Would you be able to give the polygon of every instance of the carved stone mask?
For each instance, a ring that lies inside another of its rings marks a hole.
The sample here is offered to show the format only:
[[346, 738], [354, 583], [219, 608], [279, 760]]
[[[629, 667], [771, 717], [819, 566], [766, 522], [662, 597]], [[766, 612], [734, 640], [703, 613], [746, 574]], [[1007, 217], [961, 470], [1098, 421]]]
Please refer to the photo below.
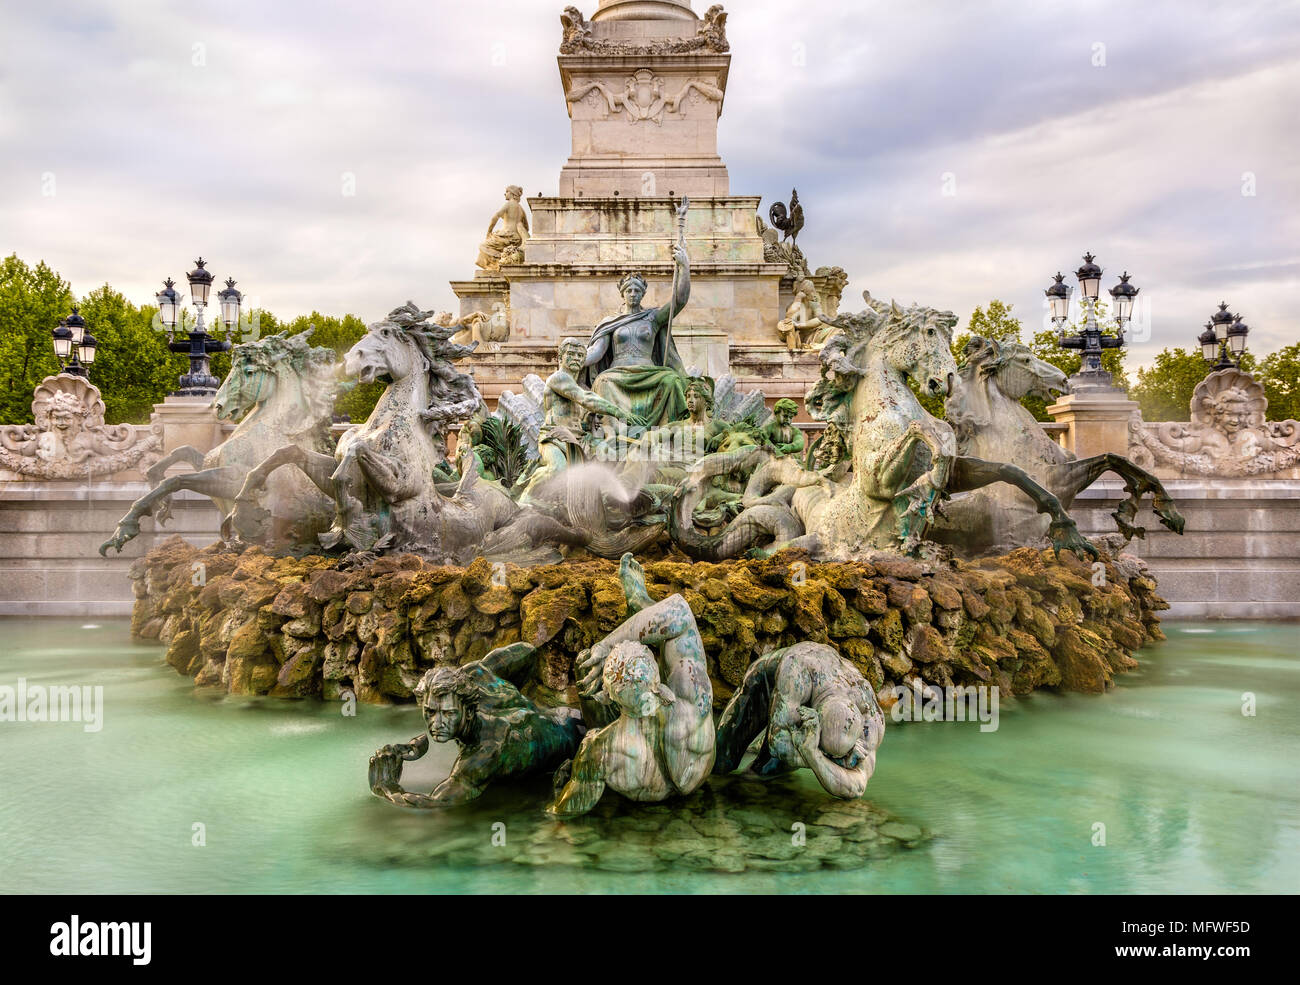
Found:
[[1227, 434], [1232, 435], [1247, 428], [1249, 424], [1250, 410], [1246, 400], [1231, 394], [1225, 394], [1216, 405], [1214, 412], [1214, 422], [1217, 428]]

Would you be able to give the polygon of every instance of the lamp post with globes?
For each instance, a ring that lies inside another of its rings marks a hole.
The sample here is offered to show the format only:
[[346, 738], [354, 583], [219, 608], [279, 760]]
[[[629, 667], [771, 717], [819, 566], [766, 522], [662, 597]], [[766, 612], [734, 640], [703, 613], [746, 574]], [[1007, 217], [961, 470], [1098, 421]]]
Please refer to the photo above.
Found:
[[[197, 320], [188, 332], [188, 341], [172, 339], [168, 348], [173, 352], [188, 354], [190, 362], [190, 373], [180, 376], [180, 388], [174, 395], [208, 397], [214, 396], [221, 382], [210, 373], [210, 354], [231, 350], [231, 342], [214, 338], [207, 333], [204, 318], [214, 274], [205, 269], [205, 260], [198, 258], [195, 269], [187, 274], [192, 299], [197, 311]], [[181, 296], [175, 289], [174, 281], [168, 278], [162, 291], [156, 295], [161, 323], [169, 333], [174, 333], [181, 307]], [[227, 288], [218, 292], [222, 321], [228, 331], [238, 323], [242, 294], [237, 290], [233, 279], [227, 279]]]
[[52, 332], [54, 351], [59, 362], [61, 373], [80, 377], [84, 379], [89, 379], [89, 366], [94, 363], [97, 347], [97, 339], [87, 331], [84, 319], [79, 314], [78, 307], [73, 307], [71, 314], [62, 320]]
[[1057, 272], [1054, 283], [1045, 292], [1050, 305], [1051, 319], [1060, 332], [1058, 343], [1062, 348], [1082, 350], [1082, 364], [1079, 372], [1069, 379], [1073, 390], [1113, 389], [1113, 376], [1102, 368], [1101, 357], [1105, 349], [1120, 348], [1126, 344], [1124, 329], [1131, 319], [1135, 299], [1140, 289], [1130, 283], [1130, 274], [1123, 272], [1119, 283], [1109, 290], [1113, 304], [1117, 335], [1105, 335], [1096, 318], [1096, 309], [1103, 270], [1089, 252], [1076, 272], [1083, 300], [1085, 321], [1079, 335], [1067, 335], [1064, 328], [1068, 320], [1072, 288], [1063, 283], [1064, 276]]
[[1249, 327], [1241, 320], [1240, 315], [1228, 312], [1227, 302], [1221, 302], [1218, 310], [1206, 324], [1206, 330], [1197, 337], [1204, 361], [1212, 364], [1211, 372], [1232, 368], [1239, 368], [1241, 359], [1245, 352]]

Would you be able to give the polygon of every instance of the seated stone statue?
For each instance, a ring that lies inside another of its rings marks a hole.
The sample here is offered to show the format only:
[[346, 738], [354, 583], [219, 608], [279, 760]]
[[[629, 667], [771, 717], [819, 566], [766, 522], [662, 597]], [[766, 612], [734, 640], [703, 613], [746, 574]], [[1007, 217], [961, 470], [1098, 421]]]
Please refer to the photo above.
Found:
[[607, 787], [634, 801], [651, 802], [694, 791], [705, 779], [713, 764], [715, 739], [712, 714], [712, 692], [702, 640], [688, 603], [678, 594], [655, 603], [646, 592], [643, 571], [629, 553], [622, 558], [621, 575], [631, 617], [578, 661], [580, 693], [619, 712], [615, 721], [586, 735], [567, 773], [563, 767], [556, 775], [563, 785], [547, 812], [560, 816], [580, 815], [593, 809]]
[[790, 351], [820, 346], [835, 330], [834, 326], [827, 325], [821, 318], [822, 312], [820, 299], [812, 281], [806, 278], [797, 282], [795, 289], [795, 298], [788, 307], [785, 318], [778, 324], [778, 330], [786, 342]]
[[670, 317], [685, 308], [690, 292], [689, 260], [684, 248], [680, 244], [673, 249], [678, 272], [676, 293], [669, 302], [657, 308], [645, 309], [640, 306], [648, 284], [640, 274], [628, 274], [619, 283], [619, 290], [625, 302], [621, 314], [603, 320], [594, 329], [588, 342], [584, 369], [579, 381], [605, 400], [642, 419], [652, 428], [686, 417], [686, 377], [683, 364], [668, 326]]
[[793, 423], [794, 419], [798, 412], [798, 405], [791, 399], [785, 398], [777, 401], [773, 407], [773, 417], [762, 430], [778, 455], [797, 455], [804, 450], [805, 440], [802, 430]]
[[528, 503], [545, 482], [568, 467], [586, 461], [590, 438], [584, 435], [583, 424], [584, 415], [591, 413], [613, 417], [635, 426], [644, 424], [643, 419], [627, 409], [602, 398], [581, 385], [576, 378], [580, 376], [587, 349], [578, 339], [570, 337], [559, 342], [559, 368], [546, 381], [543, 401], [544, 421], [539, 430], [538, 445], [538, 464], [520, 498], [521, 503]]
[[[525, 697], [509, 679], [525, 673], [536, 650], [524, 642], [492, 650], [482, 660], [458, 667], [441, 666], [427, 672], [415, 691], [427, 724], [426, 732], [406, 743], [382, 746], [369, 760], [369, 782], [372, 793], [399, 805], [423, 808], [452, 807], [474, 799], [494, 780], [527, 775], [553, 769], [574, 754], [583, 729], [571, 709], [545, 709]], [[436, 742], [456, 741], [462, 748], [449, 776], [428, 795], [403, 790], [400, 783], [403, 762], [421, 758], [428, 752], [430, 739]]]
[[[505, 191], [506, 203], [490, 219], [485, 241], [480, 244], [476, 265], [488, 271], [498, 271], [502, 263], [519, 263], [523, 261], [522, 246], [529, 236], [529, 224], [526, 212], [520, 203], [522, 196], [522, 188], [516, 185], [509, 185]], [[495, 231], [498, 220], [502, 222], [501, 232]]]
[[740, 687], [726, 707], [718, 728], [715, 773], [735, 771], [751, 742], [763, 733], [763, 743], [750, 769], [765, 777], [808, 767], [829, 794], [846, 799], [861, 797], [874, 770], [876, 751], [884, 735], [884, 718], [870, 683], [830, 645], [803, 642], [770, 653], [751, 664]]
[[440, 312], [434, 319], [435, 323], [444, 327], [454, 326], [459, 329], [452, 337], [452, 341], [461, 345], [477, 344], [484, 349], [495, 351], [499, 349], [501, 343], [509, 340], [509, 312], [505, 302], [498, 301], [493, 303], [491, 315], [477, 311], [470, 312], [459, 318], [455, 317], [449, 312]]

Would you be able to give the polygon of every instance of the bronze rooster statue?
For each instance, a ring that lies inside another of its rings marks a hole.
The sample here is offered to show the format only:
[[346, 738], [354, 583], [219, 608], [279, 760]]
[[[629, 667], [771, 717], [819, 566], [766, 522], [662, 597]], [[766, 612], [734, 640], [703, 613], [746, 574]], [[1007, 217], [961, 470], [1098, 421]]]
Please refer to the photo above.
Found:
[[802, 207], [799, 202], [796, 188], [791, 195], [788, 215], [785, 204], [778, 201], [772, 205], [769, 212], [769, 216], [772, 226], [783, 232], [783, 242], [787, 238], [797, 245], [797, 236], [804, 224], [804, 215]]

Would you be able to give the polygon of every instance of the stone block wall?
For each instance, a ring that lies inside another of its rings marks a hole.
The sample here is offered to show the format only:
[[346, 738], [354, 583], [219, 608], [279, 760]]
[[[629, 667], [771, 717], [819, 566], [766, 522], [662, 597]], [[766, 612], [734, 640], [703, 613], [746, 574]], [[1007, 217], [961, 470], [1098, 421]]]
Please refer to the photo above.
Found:
[[187, 492], [174, 497], [173, 518], [164, 529], [148, 518], [142, 522], [143, 533], [125, 547], [121, 556], [99, 557], [98, 546], [111, 536], [119, 520], [149, 487], [144, 481], [126, 482], [0, 482], [0, 615], [106, 617], [131, 615], [134, 598], [128, 573], [131, 562], [176, 533], [201, 546], [216, 541], [221, 517], [208, 499]]
[[[1135, 539], [1128, 549], [1145, 560], [1171, 606], [1170, 617], [1192, 619], [1300, 619], [1300, 479], [1215, 479], [1199, 477], [1187, 479], [1163, 479], [1163, 484], [1188, 522], [1181, 536], [1164, 529], [1149, 512], [1139, 513], [1138, 522], [1148, 527], [1145, 539]], [[1122, 481], [1107, 476], [1077, 496], [1070, 511], [1086, 537], [1115, 531], [1110, 515], [1123, 495]]]

